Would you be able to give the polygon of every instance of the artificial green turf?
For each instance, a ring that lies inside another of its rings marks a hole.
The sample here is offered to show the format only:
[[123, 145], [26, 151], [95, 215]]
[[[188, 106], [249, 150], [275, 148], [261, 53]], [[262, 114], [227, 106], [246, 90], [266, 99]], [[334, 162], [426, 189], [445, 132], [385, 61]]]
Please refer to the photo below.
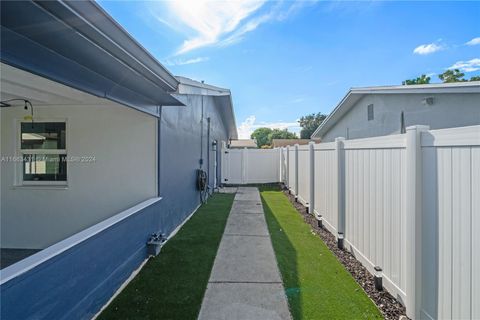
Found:
[[305, 223], [284, 194], [280, 191], [275, 191], [270, 188], [261, 188], [261, 197], [272, 242], [288, 299], [290, 310], [294, 319], [378, 319], [383, 317], [374, 304], [354, 279], [317, 235], [313, 234], [309, 225]]
[[196, 213], [162, 249], [160, 255], [148, 261], [141, 271], [101, 314], [99, 319], [180, 319], [185, 320], [197, 318], [208, 282], [218, 248], [234, 198], [234, 194], [215, 194], [206, 205], [201, 206]]

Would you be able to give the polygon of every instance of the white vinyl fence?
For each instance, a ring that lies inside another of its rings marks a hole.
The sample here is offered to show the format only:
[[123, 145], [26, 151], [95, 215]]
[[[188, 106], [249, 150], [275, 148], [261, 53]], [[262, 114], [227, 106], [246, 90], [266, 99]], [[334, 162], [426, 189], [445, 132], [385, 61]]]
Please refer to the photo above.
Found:
[[373, 274], [375, 265], [382, 268], [384, 287], [406, 306], [408, 316], [413, 319], [480, 319], [480, 207], [480, 126], [435, 130], [430, 130], [424, 126], [407, 127], [407, 134], [352, 140], [337, 138], [335, 142], [295, 146], [277, 149], [222, 149], [222, 183], [235, 184], [283, 182], [292, 194], [322, 221], [323, 225], [335, 235], [343, 232], [346, 248]]
[[423, 226], [422, 241], [422, 254], [424, 262], [421, 272], [424, 286], [438, 289], [436, 295], [423, 292], [422, 299], [426, 311], [435, 310], [437, 319], [480, 319], [480, 239], [479, 235], [480, 229], [480, 126], [443, 130], [433, 130], [422, 134], [421, 140], [423, 193], [422, 222]]
[[405, 134], [354, 140], [339, 138], [334, 142], [284, 148], [280, 150], [280, 178], [294, 195], [316, 215], [327, 229], [334, 234], [343, 233], [347, 249], [373, 274], [375, 265], [382, 268], [384, 287], [406, 306], [408, 316], [412, 318], [451, 319], [480, 319], [480, 238], [476, 233], [480, 228], [480, 126], [435, 130], [430, 131], [424, 126], [408, 127]]

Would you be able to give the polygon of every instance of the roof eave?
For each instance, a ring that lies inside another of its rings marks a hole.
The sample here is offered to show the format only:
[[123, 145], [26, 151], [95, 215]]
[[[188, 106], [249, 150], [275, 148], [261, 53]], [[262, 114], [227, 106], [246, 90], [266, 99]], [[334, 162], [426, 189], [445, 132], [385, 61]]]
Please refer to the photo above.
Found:
[[[100, 36], [101, 36], [113, 46], [117, 47], [122, 51], [118, 51], [118, 55], [123, 55], [124, 60], [128, 60], [145, 74], [149, 73], [167, 86], [170, 91], [175, 91], [179, 83], [177, 79], [137, 41], [98, 4], [93, 1], [75, 1], [63, 2], [57, 2], [66, 7]], [[71, 21], [67, 21], [73, 29], [77, 26]], [[49, 3], [58, 3], [56, 2], [47, 2], [42, 5], [46, 6]]]
[[311, 136], [312, 139], [321, 139], [323, 134], [330, 128], [327, 128], [328, 124], [333, 117], [335, 117], [336, 114], [343, 104], [348, 100], [352, 93], [352, 89], [350, 89], [347, 93], [337, 105], [335, 109], [330, 113], [320, 125], [314, 132]]
[[220, 99], [224, 98], [228, 99], [228, 110], [221, 109], [226, 118], [223, 120], [227, 123], [228, 129], [229, 139], [238, 139], [238, 131], [236, 126], [236, 122], [232, 96], [231, 91], [228, 89], [218, 87], [201, 82], [196, 81], [185, 77], [178, 76], [176, 77], [179, 82], [178, 88], [176, 93], [179, 95], [198, 95], [209, 96]]
[[[1, 43], [1, 61], [7, 64], [85, 92], [151, 113], [159, 106], [166, 105], [180, 106], [184, 105], [169, 94], [177, 89], [178, 81], [159, 63], [100, 8], [93, 2], [67, 2], [59, 1], [37, 2], [30, 1], [14, 2], [2, 2]], [[15, 18], [20, 15], [25, 18], [20, 20]]]

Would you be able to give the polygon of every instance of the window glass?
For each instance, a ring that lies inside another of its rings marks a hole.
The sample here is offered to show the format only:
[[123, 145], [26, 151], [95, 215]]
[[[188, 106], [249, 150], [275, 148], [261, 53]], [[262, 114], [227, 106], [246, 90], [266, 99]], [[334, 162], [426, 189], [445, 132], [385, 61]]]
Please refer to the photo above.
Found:
[[24, 121], [21, 125], [20, 139], [21, 137], [20, 152], [23, 158], [22, 173], [23, 182], [39, 182], [44, 181], [46, 182], [67, 181], [67, 156], [64, 151], [66, 148], [66, 122], [39, 122], [33, 123]]
[[46, 122], [32, 123], [26, 122], [21, 124], [21, 149], [65, 149], [66, 144], [65, 141], [66, 137], [65, 128], [66, 126], [64, 122]]
[[66, 181], [66, 175], [67, 171], [65, 155], [51, 154], [24, 154], [23, 169], [23, 181]]

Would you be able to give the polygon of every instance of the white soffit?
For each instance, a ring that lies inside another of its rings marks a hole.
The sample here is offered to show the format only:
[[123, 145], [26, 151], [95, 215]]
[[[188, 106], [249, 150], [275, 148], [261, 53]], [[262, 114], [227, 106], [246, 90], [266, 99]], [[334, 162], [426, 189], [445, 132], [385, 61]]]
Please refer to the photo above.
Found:
[[30, 100], [34, 106], [71, 105], [93, 105], [97, 106], [104, 105], [115, 105], [119, 106], [121, 105], [106, 99], [97, 97], [59, 83], [22, 70], [0, 62], [0, 97], [1, 101], [17, 98]]

